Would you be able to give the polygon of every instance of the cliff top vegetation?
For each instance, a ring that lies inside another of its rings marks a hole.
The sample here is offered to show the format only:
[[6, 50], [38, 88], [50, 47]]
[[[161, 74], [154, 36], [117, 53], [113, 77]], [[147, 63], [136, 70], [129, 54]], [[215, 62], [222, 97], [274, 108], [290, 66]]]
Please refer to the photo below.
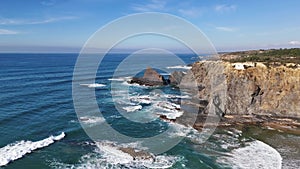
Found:
[[225, 61], [234, 62], [262, 62], [266, 64], [267, 65], [274, 65], [290, 63], [300, 64], [300, 48], [294, 48], [290, 49], [276, 49], [262, 50], [264, 49], [257, 50], [245, 51], [233, 52], [221, 54], [221, 59]]

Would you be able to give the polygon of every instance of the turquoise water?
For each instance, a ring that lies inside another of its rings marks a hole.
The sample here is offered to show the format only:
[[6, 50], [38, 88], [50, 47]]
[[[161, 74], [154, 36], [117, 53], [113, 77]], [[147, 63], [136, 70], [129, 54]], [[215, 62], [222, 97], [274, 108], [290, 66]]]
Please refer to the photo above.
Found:
[[[95, 91], [96, 99], [104, 118], [93, 116], [96, 111], [92, 110], [89, 114], [78, 119], [74, 108], [72, 94], [72, 81], [74, 67], [78, 54], [0, 54], [0, 166], [5, 168], [118, 168], [240, 168], [248, 167], [244, 162], [255, 168], [253, 161], [259, 163], [261, 168], [273, 166], [279, 168], [281, 164], [286, 168], [293, 168], [299, 165], [299, 150], [294, 153], [288, 152], [289, 148], [299, 147], [299, 136], [289, 135], [273, 130], [257, 128], [246, 128], [238, 130], [233, 128], [216, 130], [206, 143], [201, 144], [201, 134], [191, 128], [165, 122], [157, 118], [157, 111], [164, 111], [156, 107], [156, 103], [162, 102], [153, 91], [159, 91], [169, 96], [162, 101], [167, 104], [174, 104], [180, 100], [180, 91], [170, 86], [162, 87], [146, 87], [134, 85], [129, 86], [129, 94], [134, 99], [140, 99], [138, 103], [122, 103], [125, 116], [137, 120], [146, 120], [153, 119], [148, 123], [132, 122], [119, 113], [114, 104], [111, 94], [111, 83], [114, 82], [121, 89], [128, 85], [126, 81], [127, 73], [123, 72], [122, 76], [117, 79], [111, 79], [116, 68], [127, 55], [123, 54], [112, 54], [105, 57], [99, 68], [94, 84], [82, 84], [77, 87], [84, 89]], [[85, 133], [80, 124], [79, 120], [86, 126], [92, 128], [105, 121], [118, 132], [131, 137], [140, 138], [148, 138], [164, 132], [171, 126], [176, 129], [169, 137], [186, 135], [176, 146], [164, 153], [153, 155], [155, 161], [139, 160], [134, 160], [118, 151], [119, 147], [130, 147], [137, 150], [145, 148], [138, 142], [126, 145], [115, 142], [107, 142], [110, 140], [93, 140]], [[187, 64], [194, 62], [194, 55], [178, 55]], [[293, 144], [278, 144], [285, 140], [294, 140]], [[245, 151], [253, 154], [248, 154], [242, 151], [248, 147], [257, 151]], [[122, 101], [122, 93], [118, 94], [115, 101]], [[174, 110], [166, 113], [173, 115], [180, 112]], [[156, 102], [148, 103], [146, 98], [153, 100], [157, 99]], [[88, 75], [81, 74], [86, 78], [92, 78]]]

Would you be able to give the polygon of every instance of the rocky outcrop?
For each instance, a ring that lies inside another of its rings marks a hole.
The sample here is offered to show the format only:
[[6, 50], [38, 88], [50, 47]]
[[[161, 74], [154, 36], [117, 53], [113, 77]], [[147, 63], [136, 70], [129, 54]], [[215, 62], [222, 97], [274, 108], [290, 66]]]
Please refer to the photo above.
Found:
[[135, 150], [134, 148], [128, 147], [120, 147], [119, 150], [121, 150], [123, 152], [128, 154], [133, 157], [134, 160], [153, 160], [154, 158], [154, 156], [148, 152], [143, 150]]
[[[203, 61], [194, 63], [190, 72], [194, 75], [198, 85], [203, 87], [203, 89], [199, 91], [199, 98], [207, 100], [213, 105], [215, 91], [222, 91], [223, 97], [219, 97], [217, 102], [222, 104], [221, 108], [224, 114], [230, 115], [231, 114], [238, 114], [242, 115], [251, 114], [270, 115], [274, 116], [295, 117], [300, 117], [300, 68], [292, 68], [284, 66], [271, 67], [267, 67], [260, 63], [256, 63], [244, 69], [237, 69], [232, 63], [220, 61]], [[186, 79], [184, 83], [190, 83]]]
[[145, 71], [143, 77], [133, 77], [130, 83], [136, 83], [142, 85], [150, 86], [154, 86], [167, 85], [168, 84], [168, 80], [167, 80], [161, 75], [156, 71], [150, 67], [148, 67]]
[[[169, 81], [167, 80], [153, 69], [148, 67], [145, 72], [144, 76], [140, 78], [133, 78], [131, 82], [150, 86], [171, 84], [176, 85], [182, 89], [196, 88], [197, 90], [194, 94], [195, 101], [188, 103], [181, 103], [190, 109], [194, 109], [198, 108], [198, 113], [208, 114], [211, 110], [215, 112], [221, 117], [228, 115], [259, 115], [287, 117], [300, 117], [300, 68], [294, 68], [282, 65], [278, 66], [267, 66], [261, 62], [251, 63], [233, 63], [221, 61], [201, 61], [193, 64], [191, 70], [185, 73], [178, 71], [173, 72], [170, 76]], [[199, 101], [205, 101], [205, 104], [200, 103]]]

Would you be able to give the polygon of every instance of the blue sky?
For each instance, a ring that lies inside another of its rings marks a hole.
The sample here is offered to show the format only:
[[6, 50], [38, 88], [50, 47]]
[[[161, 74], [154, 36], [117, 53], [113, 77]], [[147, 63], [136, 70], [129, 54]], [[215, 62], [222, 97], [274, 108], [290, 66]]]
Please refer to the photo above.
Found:
[[0, 52], [78, 52], [91, 35], [101, 27], [110, 22], [120, 17], [135, 13], [144, 12], [162, 12], [172, 14], [184, 18], [195, 25], [202, 30], [215, 46], [218, 51], [226, 51], [250, 49], [290, 47], [300, 47], [300, 24], [299, 19], [300, 1], [296, 0], [283, 1], [281, 0], [254, 0], [250, 1], [224, 0], [189, 0], [185, 1], [177, 0], [147, 0], [144, 1], [120, 0], [37, 0], [2, 0], [0, 3]]

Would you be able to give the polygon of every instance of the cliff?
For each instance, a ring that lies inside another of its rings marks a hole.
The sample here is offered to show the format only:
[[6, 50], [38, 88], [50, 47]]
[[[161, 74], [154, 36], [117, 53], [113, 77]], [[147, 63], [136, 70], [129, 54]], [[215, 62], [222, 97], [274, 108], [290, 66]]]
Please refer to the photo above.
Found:
[[211, 86], [213, 78], [220, 77], [219, 80], [225, 82], [222, 86], [226, 97], [220, 97], [223, 104], [224, 102], [224, 111], [227, 115], [234, 114], [257, 114], [278, 116], [291, 117], [300, 117], [300, 68], [292, 68], [281, 65], [276, 67], [268, 67], [261, 63], [232, 63], [220, 61], [203, 61], [194, 63], [192, 67], [191, 72], [194, 76], [197, 83], [202, 88], [199, 92], [199, 97], [208, 100], [212, 100], [211, 95], [213, 87], [218, 87], [218, 84]]

